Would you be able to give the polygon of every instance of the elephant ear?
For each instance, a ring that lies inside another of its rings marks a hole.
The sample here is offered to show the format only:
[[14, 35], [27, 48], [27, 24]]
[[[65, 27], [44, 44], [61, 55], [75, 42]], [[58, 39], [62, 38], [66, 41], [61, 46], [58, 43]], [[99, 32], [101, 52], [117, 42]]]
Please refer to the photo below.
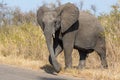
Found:
[[49, 11], [49, 7], [48, 9], [47, 7], [43, 5], [43, 6], [38, 9], [37, 14], [37, 21], [43, 31], [44, 29], [44, 25], [42, 21], [44, 13], [48, 11]]
[[79, 16], [79, 10], [75, 5], [71, 3], [66, 3], [68, 4], [63, 5], [60, 10], [61, 22], [61, 30], [63, 34], [65, 31], [66, 31], [78, 20]]

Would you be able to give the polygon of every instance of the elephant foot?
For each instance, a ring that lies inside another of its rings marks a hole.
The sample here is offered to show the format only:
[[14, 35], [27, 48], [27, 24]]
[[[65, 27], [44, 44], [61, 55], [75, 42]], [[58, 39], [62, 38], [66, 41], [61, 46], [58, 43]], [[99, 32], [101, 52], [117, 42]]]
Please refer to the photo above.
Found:
[[106, 59], [103, 59], [101, 63], [102, 64], [102, 68], [107, 69], [108, 67], [108, 65]]
[[85, 67], [85, 60], [81, 60], [77, 68], [80, 69], [84, 69]]
[[66, 66], [65, 69], [72, 69], [74, 67], [70, 66]]
[[61, 69], [61, 65], [59, 63], [55, 63], [55, 65], [53, 64], [55, 71], [55, 72], [59, 73]]
[[82, 66], [79, 66], [76, 68], [81, 70], [86, 68]]
[[72, 62], [70, 61], [69, 63], [65, 63], [65, 69], [71, 69], [72, 67]]
[[108, 65], [106, 64], [104, 64], [103, 66], [102, 64], [102, 68], [107, 69], [108, 69]]
[[105, 69], [108, 69], [108, 65], [102, 67]]
[[51, 56], [49, 56], [49, 62], [54, 68], [55, 72], [59, 73], [61, 69], [61, 65], [55, 60], [52, 60]]

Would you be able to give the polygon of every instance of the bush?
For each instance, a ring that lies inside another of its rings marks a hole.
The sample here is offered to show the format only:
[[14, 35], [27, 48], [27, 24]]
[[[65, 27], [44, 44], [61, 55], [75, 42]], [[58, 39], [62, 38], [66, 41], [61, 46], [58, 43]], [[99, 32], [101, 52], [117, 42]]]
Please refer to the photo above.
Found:
[[6, 56], [12, 55], [21, 56], [25, 58], [34, 59], [43, 59], [44, 57], [43, 53], [46, 53], [47, 51], [45, 45], [46, 47], [45, 42], [45, 40], [41, 30], [38, 26], [35, 26], [31, 24], [22, 24], [24, 25], [16, 26], [8, 26], [0, 28], [0, 44], [1, 48], [0, 50], [0, 54]]

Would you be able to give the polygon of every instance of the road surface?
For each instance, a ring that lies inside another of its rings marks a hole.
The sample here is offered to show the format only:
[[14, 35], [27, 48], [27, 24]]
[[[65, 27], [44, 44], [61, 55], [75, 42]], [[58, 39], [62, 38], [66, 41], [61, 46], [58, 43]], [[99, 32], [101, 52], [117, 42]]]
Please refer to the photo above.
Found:
[[31, 70], [23, 69], [17, 67], [7, 66], [9, 65], [4, 65], [0, 64], [0, 80], [83, 80], [85, 79], [81, 79], [67, 76], [63, 75], [55, 75], [46, 73], [42, 71], [35, 71]]

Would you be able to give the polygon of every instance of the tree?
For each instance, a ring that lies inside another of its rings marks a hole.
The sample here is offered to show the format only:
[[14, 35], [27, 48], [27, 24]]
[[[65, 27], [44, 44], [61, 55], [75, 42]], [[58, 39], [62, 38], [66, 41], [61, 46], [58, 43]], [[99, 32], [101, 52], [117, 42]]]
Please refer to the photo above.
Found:
[[117, 25], [120, 29], [119, 23], [120, 25], [120, 10], [119, 12], [120, 7], [119, 4], [116, 4], [111, 6], [112, 8], [112, 12], [111, 10], [110, 15], [112, 15], [114, 23], [115, 25], [116, 23], [116, 27]]
[[7, 6], [6, 8], [7, 3], [6, 5], [3, 1], [1, 2], [0, 3], [0, 27], [4, 25], [5, 25], [6, 21], [5, 18]]
[[13, 13], [13, 17], [12, 22], [13, 20], [13, 24], [18, 25], [23, 23], [23, 17], [24, 19], [22, 11], [21, 12], [20, 8], [16, 7]]
[[96, 14], [96, 6], [95, 5], [91, 5], [91, 9], [93, 10], [94, 14], [95, 16]]
[[83, 1], [80, 1], [79, 4], [79, 9], [82, 10], [84, 4]]
[[56, 0], [58, 6], [61, 6], [62, 2], [61, 4], [61, 0]]
[[9, 6], [8, 8], [7, 4], [2, 1], [1, 3], [0, 1], [0, 28], [2, 26], [11, 25], [12, 24], [12, 20], [11, 20], [13, 15], [13, 11]]
[[37, 24], [36, 17], [36, 16], [35, 12], [32, 11], [28, 11], [30, 12], [24, 13], [24, 22], [28, 23]]

